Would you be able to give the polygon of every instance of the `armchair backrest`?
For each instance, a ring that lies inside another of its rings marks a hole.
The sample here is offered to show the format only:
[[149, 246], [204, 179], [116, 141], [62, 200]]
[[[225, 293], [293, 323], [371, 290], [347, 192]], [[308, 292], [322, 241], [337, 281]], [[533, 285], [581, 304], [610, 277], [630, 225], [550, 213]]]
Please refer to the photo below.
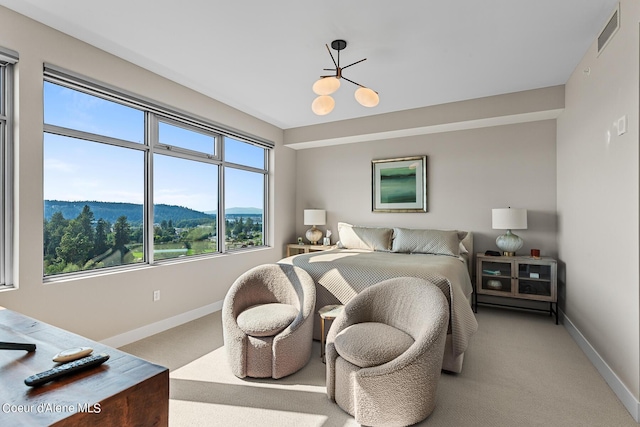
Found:
[[387, 324], [403, 331], [417, 340], [432, 329], [434, 324], [448, 322], [449, 312], [447, 300], [441, 290], [434, 285], [422, 279], [413, 277], [400, 277], [383, 281], [366, 289], [351, 300], [345, 308], [345, 314], [356, 317], [348, 323], [371, 322], [377, 322]]
[[305, 306], [305, 293], [310, 286], [315, 293], [313, 281], [304, 271], [291, 265], [282, 264], [264, 264], [253, 268], [242, 274], [234, 283], [228, 292], [227, 298], [232, 302], [230, 306], [235, 317], [250, 306], [268, 303], [284, 303], [292, 305], [299, 310]]

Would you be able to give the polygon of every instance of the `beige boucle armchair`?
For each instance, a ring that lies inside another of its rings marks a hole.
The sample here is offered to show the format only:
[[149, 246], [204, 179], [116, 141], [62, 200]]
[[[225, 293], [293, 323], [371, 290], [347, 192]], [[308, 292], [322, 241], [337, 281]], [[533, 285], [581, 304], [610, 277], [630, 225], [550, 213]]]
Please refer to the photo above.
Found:
[[353, 298], [333, 323], [328, 334], [326, 348], [328, 397], [353, 416], [358, 423], [371, 426], [387, 425], [392, 426], [411, 425], [428, 417], [434, 411], [437, 385], [440, 377], [449, 315], [448, 303], [441, 290], [427, 281], [417, 278], [402, 277], [384, 281], [370, 287]]
[[306, 365], [311, 355], [314, 311], [316, 297], [315, 284], [307, 272], [293, 265], [265, 264], [256, 267], [241, 275], [230, 288], [224, 300], [222, 311], [223, 335], [229, 365], [234, 375], [241, 378], [248, 377], [260, 378], [271, 377], [276, 379], [292, 374]]

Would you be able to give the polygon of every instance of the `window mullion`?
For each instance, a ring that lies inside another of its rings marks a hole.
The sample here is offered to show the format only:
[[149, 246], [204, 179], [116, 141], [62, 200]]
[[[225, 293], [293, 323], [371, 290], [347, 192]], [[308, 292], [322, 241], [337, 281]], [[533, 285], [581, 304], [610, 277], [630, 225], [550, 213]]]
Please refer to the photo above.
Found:
[[265, 150], [264, 157], [265, 155], [265, 166], [268, 172], [264, 174], [263, 205], [263, 223], [262, 221], [263, 244], [268, 246], [270, 241], [269, 230], [271, 229], [267, 226], [269, 219], [269, 192], [270, 174], [268, 173], [269, 169], [269, 160], [270, 150]]
[[44, 124], [43, 128], [45, 133], [49, 133], [73, 138], [112, 145], [137, 150], [148, 150], [148, 147], [142, 144], [120, 139], [73, 129], [63, 127], [49, 124]]
[[149, 264], [155, 263], [154, 256], [154, 197], [153, 190], [154, 186], [153, 175], [153, 167], [154, 149], [158, 142], [158, 122], [156, 116], [149, 112], [145, 112], [145, 146], [150, 148], [147, 152], [145, 158], [145, 205], [144, 238], [145, 258]]
[[[226, 225], [225, 202], [225, 169], [224, 164], [218, 168], [218, 204], [216, 221], [217, 219], [217, 238], [218, 252], [222, 253], [226, 252]], [[218, 148], [221, 158], [224, 159], [224, 144], [220, 143]], [[217, 139], [222, 141], [222, 138]]]

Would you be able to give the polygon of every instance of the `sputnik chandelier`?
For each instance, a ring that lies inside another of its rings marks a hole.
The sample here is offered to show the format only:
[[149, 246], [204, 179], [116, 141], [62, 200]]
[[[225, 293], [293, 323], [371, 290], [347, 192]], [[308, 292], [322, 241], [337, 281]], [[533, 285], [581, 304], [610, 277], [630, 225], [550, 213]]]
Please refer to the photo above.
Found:
[[312, 111], [318, 115], [325, 115], [329, 113], [334, 109], [335, 101], [330, 95], [337, 91], [340, 86], [340, 79], [343, 79], [359, 87], [355, 92], [355, 99], [362, 105], [366, 107], [374, 107], [378, 105], [379, 101], [378, 93], [366, 87], [347, 78], [342, 75], [343, 70], [366, 60], [365, 58], [340, 68], [340, 51], [346, 48], [347, 44], [346, 40], [334, 40], [331, 44], [332, 48], [337, 51], [337, 63], [328, 45], [325, 45], [336, 68], [325, 68], [324, 71], [334, 71], [336, 74], [321, 76], [313, 85], [313, 90], [315, 94], [320, 95], [312, 102]]

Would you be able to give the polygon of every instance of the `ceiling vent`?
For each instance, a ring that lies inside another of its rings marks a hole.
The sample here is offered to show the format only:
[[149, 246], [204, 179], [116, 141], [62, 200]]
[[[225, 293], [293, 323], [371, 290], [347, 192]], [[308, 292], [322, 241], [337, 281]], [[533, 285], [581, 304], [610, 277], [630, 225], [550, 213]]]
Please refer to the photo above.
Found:
[[598, 37], [597, 42], [598, 50], [598, 54], [600, 54], [608, 44], [615, 34], [619, 28], [620, 22], [620, 8], [619, 3], [604, 28]]

